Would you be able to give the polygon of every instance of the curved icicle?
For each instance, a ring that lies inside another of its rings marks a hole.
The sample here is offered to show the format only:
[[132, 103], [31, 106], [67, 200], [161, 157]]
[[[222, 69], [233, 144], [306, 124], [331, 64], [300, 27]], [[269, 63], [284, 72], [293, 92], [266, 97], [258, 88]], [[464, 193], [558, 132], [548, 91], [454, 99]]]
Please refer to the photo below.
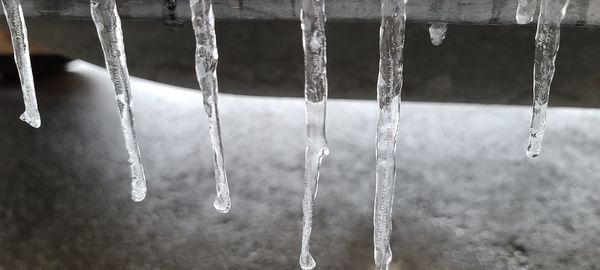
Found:
[[376, 270], [387, 270], [392, 259], [392, 254], [389, 242], [392, 228], [392, 211], [396, 173], [395, 171], [396, 163], [395, 158], [401, 97], [400, 97], [403, 80], [403, 55], [406, 20], [406, 6], [407, 0], [382, 0], [381, 9], [382, 16], [380, 34], [380, 54], [379, 73], [377, 89], [377, 95], [379, 110], [376, 139], [377, 143], [376, 154], [376, 191], [374, 205], [374, 255]]
[[447, 30], [447, 24], [445, 23], [433, 23], [429, 28], [430, 39], [433, 45], [437, 46], [441, 45], [446, 36]]
[[534, 64], [533, 109], [530, 131], [529, 141], [526, 153], [528, 157], [533, 158], [539, 156], [545, 131], [546, 112], [548, 105], [550, 89], [555, 70], [555, 60], [559, 49], [560, 35], [560, 27], [570, 0], [541, 0], [541, 5], [535, 42], [536, 43]]
[[27, 30], [20, 0], [1, 0], [2, 4], [11, 36], [14, 56], [20, 79], [23, 95], [25, 108], [25, 112], [21, 114], [20, 119], [35, 128], [41, 127], [41, 121], [36, 98], [34, 82], [29, 52]]
[[329, 154], [327, 143], [325, 127], [326, 117], [326, 105], [328, 90], [326, 62], [326, 43], [325, 26], [326, 20], [324, 0], [302, 0], [301, 25], [303, 37], [304, 60], [305, 66], [305, 107], [307, 130], [307, 142], [305, 154], [305, 176], [303, 205], [303, 227], [301, 252], [299, 263], [302, 269], [312, 269], [317, 265], [310, 253], [310, 239], [312, 227], [313, 209], [318, 187], [320, 166], [323, 158]]
[[538, 0], [518, 0], [518, 5], [516, 15], [516, 20], [518, 24], [527, 24], [532, 22], [535, 15], [536, 8], [537, 6]]
[[133, 113], [133, 102], [127, 65], [120, 19], [118, 15], [115, 0], [91, 0], [91, 15], [96, 27], [105, 58], [105, 64], [113, 84], [114, 88], [127, 150], [129, 156], [129, 160], [132, 178], [132, 191], [131, 196], [134, 201], [141, 201], [145, 198], [147, 190], [145, 176], [140, 152], [136, 136], [135, 125], [135, 119]]
[[192, 16], [192, 25], [194, 30], [196, 41], [196, 46], [195, 65], [197, 78], [203, 97], [205, 110], [207, 114], [209, 122], [209, 130], [214, 156], [216, 187], [217, 195], [214, 201], [213, 205], [218, 212], [226, 213], [230, 210], [231, 202], [228, 183], [225, 168], [218, 107], [218, 83], [216, 70], [218, 62], [218, 53], [216, 41], [214, 13], [213, 12], [211, 0], [191, 0], [190, 4]]

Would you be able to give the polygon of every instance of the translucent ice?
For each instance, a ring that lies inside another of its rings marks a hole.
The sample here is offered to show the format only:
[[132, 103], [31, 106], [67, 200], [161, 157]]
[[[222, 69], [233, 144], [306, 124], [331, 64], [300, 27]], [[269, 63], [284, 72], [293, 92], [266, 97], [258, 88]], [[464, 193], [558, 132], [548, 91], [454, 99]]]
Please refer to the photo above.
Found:
[[127, 65], [120, 19], [118, 15], [115, 0], [91, 0], [91, 10], [92, 18], [95, 24], [105, 57], [105, 63], [114, 87], [123, 131], [127, 150], [129, 157], [129, 161], [132, 177], [132, 191], [131, 196], [134, 201], [140, 201], [144, 199], [146, 195], [146, 181], [135, 130], [135, 119], [133, 113], [133, 102]]
[[20, 78], [25, 106], [25, 111], [19, 118], [35, 128], [40, 128], [41, 122], [36, 97], [30, 57], [29, 53], [27, 31], [20, 0], [2, 0], [2, 4], [11, 35], [14, 56]]
[[319, 177], [319, 171], [322, 159], [329, 154], [326, 137], [325, 127], [326, 109], [326, 103], [328, 92], [326, 61], [326, 47], [325, 24], [326, 20], [324, 0], [302, 0], [301, 23], [303, 38], [305, 73], [305, 99], [307, 134], [307, 142], [305, 156], [305, 177], [303, 207], [303, 228], [301, 254], [299, 262], [302, 269], [312, 269], [317, 265], [310, 253], [310, 239], [312, 227], [313, 209], [317, 192]]
[[216, 210], [222, 213], [228, 212], [231, 206], [228, 183], [225, 168], [218, 107], [218, 84], [217, 75], [218, 53], [216, 41], [214, 13], [213, 12], [211, 0], [191, 0], [190, 2], [192, 17], [192, 25], [195, 33], [196, 43], [196, 48], [195, 65], [197, 78], [203, 97], [205, 110], [208, 117], [209, 125], [209, 131], [214, 155], [216, 187], [217, 195], [213, 204]]
[[441, 45], [446, 36], [447, 28], [447, 24], [443, 23], [432, 23], [429, 29], [430, 39], [433, 45], [437, 46]]

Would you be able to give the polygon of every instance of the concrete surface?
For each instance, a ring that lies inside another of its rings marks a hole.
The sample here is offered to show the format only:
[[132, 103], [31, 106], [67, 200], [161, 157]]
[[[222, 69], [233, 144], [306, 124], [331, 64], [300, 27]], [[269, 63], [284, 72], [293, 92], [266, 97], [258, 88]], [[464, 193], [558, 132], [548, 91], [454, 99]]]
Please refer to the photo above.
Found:
[[[3, 85], [0, 92], [0, 269], [299, 269], [297, 262], [300, 244], [303, 152], [304, 148], [303, 103], [300, 99], [247, 97], [224, 95], [220, 99], [226, 158], [233, 199], [232, 213], [221, 215], [212, 208], [214, 186], [211, 154], [200, 93], [135, 79], [133, 83], [139, 135], [149, 186], [148, 198], [139, 204], [129, 200], [129, 173], [115, 103], [107, 76], [101, 69], [76, 61], [65, 76], [47, 78], [38, 82], [42, 127], [36, 131], [17, 119], [23, 108], [19, 87]], [[394, 216], [393, 248], [395, 270], [596, 269], [600, 262], [600, 188], [599, 137], [600, 111], [589, 109], [550, 109], [547, 136], [541, 158], [529, 161], [524, 154], [530, 111], [527, 107], [420, 103], [404, 103], [398, 146], [398, 177]], [[377, 109], [375, 102], [331, 100], [328, 109], [328, 133], [331, 155], [324, 160], [315, 216], [312, 249], [320, 269], [372, 269], [372, 204], [374, 188], [374, 137]]]

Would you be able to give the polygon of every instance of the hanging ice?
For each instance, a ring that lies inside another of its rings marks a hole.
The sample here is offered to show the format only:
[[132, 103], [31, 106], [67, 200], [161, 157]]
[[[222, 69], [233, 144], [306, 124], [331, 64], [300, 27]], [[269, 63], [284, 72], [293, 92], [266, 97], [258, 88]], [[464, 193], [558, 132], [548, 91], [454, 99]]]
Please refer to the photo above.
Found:
[[396, 173], [395, 168], [395, 162], [396, 142], [401, 101], [400, 96], [403, 80], [403, 56], [406, 16], [406, 0], [382, 0], [381, 5], [380, 53], [379, 74], [377, 88], [377, 94], [379, 109], [379, 114], [376, 138], [377, 143], [376, 150], [376, 191], [374, 205], [374, 255], [376, 270], [387, 270], [392, 259], [392, 254], [389, 241], [392, 227], [392, 211]]
[[135, 121], [133, 113], [133, 103], [127, 65], [120, 19], [118, 15], [115, 0], [91, 0], [91, 15], [96, 27], [105, 58], [106, 67], [114, 86], [121, 123], [124, 134], [127, 151], [129, 156], [129, 160], [132, 177], [132, 191], [131, 196], [134, 201], [140, 201], [144, 199], [146, 195], [146, 181], [140, 153], [135, 130]]
[[195, 61], [197, 78], [204, 100], [204, 105], [209, 121], [209, 129], [214, 155], [216, 186], [217, 195], [213, 204], [216, 210], [222, 213], [228, 212], [231, 206], [228, 183], [225, 170], [218, 106], [218, 84], [216, 71], [218, 62], [218, 54], [216, 41], [214, 17], [211, 0], [191, 0], [190, 2], [192, 17], [192, 23], [196, 39], [196, 57]]
[[326, 115], [326, 103], [328, 92], [326, 61], [326, 47], [325, 24], [326, 20], [325, 9], [325, 0], [302, 0], [301, 25], [303, 37], [305, 72], [305, 102], [307, 133], [307, 142], [305, 156], [305, 176], [303, 206], [303, 228], [301, 253], [299, 262], [302, 269], [312, 269], [317, 265], [310, 253], [310, 239], [312, 227], [313, 209], [318, 187], [320, 165], [323, 158], [329, 154], [326, 137], [325, 127]]
[[545, 131], [545, 125], [546, 113], [548, 105], [550, 88], [553, 78], [555, 70], [555, 61], [559, 48], [561, 22], [565, 15], [570, 0], [541, 0], [541, 5], [535, 42], [536, 46], [534, 63], [533, 112], [530, 129], [529, 143], [527, 149], [527, 154], [531, 159], [540, 155], [542, 142]]
[[516, 19], [518, 24], [527, 24], [533, 21], [536, 9], [538, 0], [518, 0], [518, 5], [516, 15]]
[[21, 120], [36, 128], [40, 128], [41, 122], [36, 97], [33, 77], [28, 46], [28, 41], [27, 30], [20, 0], [2, 0], [2, 4], [11, 35], [15, 61], [19, 72], [25, 107], [25, 111], [20, 117]]
[[441, 45], [446, 36], [447, 28], [447, 24], [445, 23], [432, 23], [429, 29], [430, 38], [433, 45], [437, 46]]

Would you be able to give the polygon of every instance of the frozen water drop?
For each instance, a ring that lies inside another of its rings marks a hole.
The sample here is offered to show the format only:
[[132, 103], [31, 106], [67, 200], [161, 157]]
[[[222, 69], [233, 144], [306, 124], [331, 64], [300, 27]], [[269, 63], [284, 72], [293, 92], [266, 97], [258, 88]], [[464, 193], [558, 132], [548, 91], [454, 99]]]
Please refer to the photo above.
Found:
[[447, 24], [445, 23], [433, 23], [429, 28], [430, 39], [433, 45], [437, 46], [441, 45], [446, 36], [447, 28]]
[[41, 127], [41, 121], [38, 109], [30, 57], [27, 30], [20, 0], [2, 0], [2, 5], [11, 36], [14, 57], [18, 71], [25, 105], [25, 112], [20, 115], [20, 119], [35, 128]]
[[555, 61], [559, 50], [560, 36], [560, 27], [570, 0], [541, 0], [540, 11], [535, 42], [534, 74], [533, 99], [532, 118], [530, 126], [530, 132], [529, 141], [526, 153], [528, 157], [533, 158], [540, 155], [543, 140], [545, 132], [546, 117], [548, 105], [550, 89], [555, 71]]
[[310, 253], [302, 253], [300, 257], [300, 259], [299, 263], [302, 269], [304, 270], [308, 270], [313, 269], [316, 267], [316, 263], [314, 259], [311, 255]]
[[115, 0], [91, 0], [90, 4], [91, 10], [92, 18], [96, 27], [105, 58], [105, 64], [114, 87], [120, 118], [122, 128], [125, 139], [126, 148], [129, 156], [129, 161], [131, 172], [131, 185], [132, 187], [131, 196], [134, 201], [140, 201], [144, 199], [147, 191], [145, 175], [138, 143], [135, 130], [135, 119], [133, 113], [133, 102], [127, 65], [120, 19], [118, 15]]
[[[392, 211], [396, 173], [396, 162], [395, 158], [401, 98], [400, 97], [403, 81], [403, 56], [406, 22], [406, 0], [382, 0], [381, 5], [380, 54], [379, 72], [377, 88], [377, 95], [379, 110], [376, 138], [376, 185], [373, 220], [374, 224], [374, 254], [375, 266], [377, 270], [387, 270], [392, 259], [392, 254], [390, 246], [390, 238], [392, 227]], [[401, 14], [395, 17], [394, 14]]]
[[196, 41], [196, 46], [195, 65], [197, 78], [203, 97], [205, 110], [208, 118], [209, 126], [209, 131], [214, 155], [216, 188], [217, 192], [217, 198], [213, 204], [216, 210], [222, 213], [228, 213], [231, 203], [227, 178], [225, 169], [218, 104], [218, 85], [217, 74], [218, 54], [215, 29], [215, 21], [211, 0], [191, 0], [190, 5], [192, 16], [192, 25], [194, 30]]
[[302, 0], [301, 23], [305, 70], [305, 107], [307, 134], [307, 141], [305, 155], [305, 173], [303, 205], [303, 225], [301, 255], [298, 261], [303, 269], [313, 269], [316, 265], [315, 261], [310, 253], [310, 244], [313, 216], [313, 210], [317, 193], [321, 163], [323, 158], [329, 154], [325, 130], [326, 110], [326, 103], [328, 92], [326, 60], [326, 43], [325, 26], [326, 20], [324, 0]]

